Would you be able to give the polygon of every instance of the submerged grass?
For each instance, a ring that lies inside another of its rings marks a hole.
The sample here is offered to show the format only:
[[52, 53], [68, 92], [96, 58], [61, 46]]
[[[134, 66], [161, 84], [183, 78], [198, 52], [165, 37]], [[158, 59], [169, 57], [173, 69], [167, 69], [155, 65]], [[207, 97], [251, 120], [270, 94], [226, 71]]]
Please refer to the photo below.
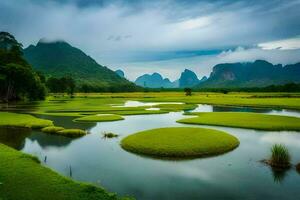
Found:
[[0, 158], [1, 162], [0, 169], [0, 199], [4, 200], [9, 199], [36, 200], [34, 199], [53, 200], [105, 200], [117, 200], [119, 199], [114, 193], [109, 193], [102, 188], [87, 184], [75, 181], [60, 175], [48, 168], [42, 166], [35, 157], [33, 157], [15, 150], [0, 143]]
[[238, 112], [213, 112], [209, 113], [194, 113], [197, 117], [183, 119], [176, 121], [180, 123], [191, 124], [208, 125], [223, 126], [241, 128], [254, 129], [261, 130], [280, 131], [284, 130], [295, 131], [300, 131], [300, 118], [295, 117], [283, 116], [263, 114], [254, 113]]
[[126, 150], [131, 152], [153, 156], [164, 157], [175, 157], [179, 158], [192, 157], [198, 157], [219, 154], [229, 151], [235, 148], [240, 144], [237, 138], [224, 132], [210, 129], [199, 128], [183, 127], [173, 127], [171, 128], [163, 128], [155, 129], [144, 131], [128, 136], [121, 141], [121, 146]]

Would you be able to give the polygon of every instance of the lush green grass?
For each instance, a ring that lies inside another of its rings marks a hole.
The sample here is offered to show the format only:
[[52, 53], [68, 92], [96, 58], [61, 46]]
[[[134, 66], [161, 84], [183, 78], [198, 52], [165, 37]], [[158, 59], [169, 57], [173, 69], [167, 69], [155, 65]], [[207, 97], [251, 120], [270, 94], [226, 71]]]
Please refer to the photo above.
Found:
[[[185, 96], [184, 92], [157, 92], [143, 93], [104, 93], [76, 94], [75, 98], [71, 98], [66, 95], [60, 95], [50, 96], [44, 101], [36, 102], [33, 104], [25, 104], [23, 103], [11, 106], [11, 107], [5, 109], [12, 110], [20, 110], [24, 112], [29, 108], [31, 113], [58, 116], [65, 116], [80, 117], [88, 115], [103, 114], [132, 115], [147, 114], [156, 114], [167, 113], [173, 111], [187, 110], [195, 108], [197, 104], [225, 105], [238, 106], [249, 106], [265, 108], [281, 108], [300, 109], [300, 93], [234, 93], [234, 92], [226, 94], [206, 92], [194, 92], [192, 96]], [[113, 105], [123, 105], [126, 100], [131, 100], [153, 102], [170, 102], [170, 104], [164, 104], [153, 106], [162, 110], [146, 110], [152, 106], [126, 107], [116, 107]], [[186, 104], [174, 104], [171, 102], [180, 102]]]
[[285, 116], [271, 115], [254, 113], [238, 112], [213, 112], [209, 113], [194, 113], [198, 117], [187, 118], [176, 121], [180, 123], [190, 124], [209, 125], [222, 126], [242, 128], [262, 130], [279, 131], [283, 130], [298, 131], [300, 130], [300, 118], [294, 117]]
[[73, 180], [59, 175], [50, 169], [42, 166], [38, 163], [36, 158], [20, 152], [1, 144], [0, 145], [0, 158], [1, 162], [0, 169], [0, 182], [2, 183], [0, 186], [0, 199], [7, 200], [5, 199], [18, 200], [36, 200], [40, 199], [47, 200], [99, 200], [114, 200], [118, 199], [116, 195], [109, 193], [103, 189], [92, 185], [73, 181]]
[[87, 133], [86, 131], [79, 129], [64, 129], [62, 130], [57, 132], [58, 135], [60, 135], [68, 137], [80, 137], [86, 135]]
[[60, 131], [64, 130], [64, 128], [62, 127], [52, 126], [48, 126], [50, 127], [46, 127], [41, 130], [42, 132], [52, 134], [56, 134]]
[[269, 161], [269, 164], [274, 167], [287, 168], [291, 166], [290, 159], [291, 161], [291, 158], [288, 149], [284, 146], [280, 144], [276, 144], [272, 146], [271, 151], [271, 157]]
[[25, 127], [30, 128], [37, 129], [53, 125], [53, 122], [49, 120], [39, 119], [33, 116], [26, 114], [21, 114], [5, 112], [0, 112], [0, 126], [4, 126], [21, 127]]
[[86, 116], [84, 117], [74, 119], [74, 121], [79, 122], [98, 122], [113, 121], [124, 120], [124, 118], [123, 117], [119, 115], [109, 114], [99, 114], [97, 115]]
[[229, 151], [235, 148], [240, 144], [237, 138], [224, 132], [219, 131], [210, 129], [199, 128], [183, 127], [173, 127], [171, 128], [163, 128], [155, 129], [144, 131], [128, 136], [121, 141], [121, 145], [124, 149], [135, 153], [161, 157], [198, 157], [219, 154]]
[[152, 107], [159, 108], [162, 110], [176, 112], [174, 111], [188, 110], [192, 110], [198, 107], [198, 105], [192, 104], [187, 104], [184, 103], [180, 104], [159, 104]]

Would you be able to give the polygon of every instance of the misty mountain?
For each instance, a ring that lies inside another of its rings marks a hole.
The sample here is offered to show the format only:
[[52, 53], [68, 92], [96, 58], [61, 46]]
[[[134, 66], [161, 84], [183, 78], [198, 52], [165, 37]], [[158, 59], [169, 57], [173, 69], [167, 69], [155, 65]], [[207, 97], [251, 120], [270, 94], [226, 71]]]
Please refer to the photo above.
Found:
[[28, 48], [24, 49], [24, 56], [28, 62], [32, 65], [34, 69], [43, 72], [47, 76], [61, 77], [68, 75], [74, 78], [78, 84], [88, 84], [93, 86], [105, 88], [112, 87], [119, 88], [117, 87], [133, 88], [136, 86], [124, 78], [123, 78], [118, 75], [113, 71], [106, 67], [99, 64], [92, 58], [79, 49], [72, 46], [64, 41], [48, 42], [41, 40], [35, 46], [31, 44]]
[[283, 66], [282, 64], [275, 65], [263, 60], [256, 60], [255, 62], [237, 63], [229, 63], [219, 64], [214, 66], [209, 78], [205, 81], [197, 85], [197, 87], [207, 88], [211, 88], [250, 87], [262, 87], [270, 85], [279, 85], [292, 82], [299, 83], [300, 81], [300, 63]]
[[156, 73], [150, 74], [145, 74], [141, 76], [136, 79], [135, 84], [143, 87], [154, 88], [162, 88], [160, 87], [167, 88], [173, 88], [178, 87], [176, 83], [177, 82], [172, 82], [167, 78], [163, 78], [160, 74], [155, 72]]

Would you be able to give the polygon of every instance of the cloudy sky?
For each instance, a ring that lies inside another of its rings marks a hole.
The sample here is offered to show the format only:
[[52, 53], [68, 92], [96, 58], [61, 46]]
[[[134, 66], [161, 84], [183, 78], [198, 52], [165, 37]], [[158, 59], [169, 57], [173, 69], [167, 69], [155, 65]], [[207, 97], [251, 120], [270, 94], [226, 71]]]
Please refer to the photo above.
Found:
[[286, 64], [300, 62], [300, 0], [210, 0], [154, 0], [150, 1], [128, 0], [23, 0], [0, 0], [0, 30], [12, 33], [25, 47], [31, 44], [36, 44], [41, 37], [50, 40], [64, 40], [81, 49], [100, 63], [114, 69], [122, 69], [130, 80], [134, 80], [139, 75], [146, 73], [160, 72], [163, 76], [168, 77], [172, 80], [176, 79], [185, 68], [194, 70], [199, 77], [210, 74], [212, 67], [216, 64], [224, 62], [241, 62], [252, 61], [256, 59], [265, 59], [275, 64], [280, 63]]

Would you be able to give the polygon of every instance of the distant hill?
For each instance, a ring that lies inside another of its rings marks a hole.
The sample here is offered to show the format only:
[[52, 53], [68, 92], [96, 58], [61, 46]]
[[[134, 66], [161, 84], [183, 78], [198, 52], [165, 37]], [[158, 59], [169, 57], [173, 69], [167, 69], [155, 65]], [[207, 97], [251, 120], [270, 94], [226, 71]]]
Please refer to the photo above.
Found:
[[283, 66], [282, 64], [275, 65], [263, 60], [258, 60], [254, 62], [240, 63], [229, 63], [219, 64], [214, 67], [211, 73], [209, 78], [205, 81], [197, 85], [197, 87], [204, 88], [223, 88], [246, 87], [264, 87], [270, 85], [280, 85], [291, 82], [298, 83], [300, 82], [300, 63]]
[[167, 88], [173, 88], [178, 87], [176, 83], [177, 82], [171, 82], [168, 78], [164, 78], [158, 73], [157, 73], [150, 74], [145, 74], [141, 76], [136, 79], [135, 84], [143, 87], [154, 88], [162, 88], [160, 87]]
[[199, 82], [200, 84], [200, 81], [197, 76], [193, 71], [186, 69], [181, 73], [181, 75], [179, 79], [179, 87], [182, 88], [188, 87], [192, 87], [198, 84]]
[[121, 70], [119, 69], [114, 72], [117, 73], [120, 77], [125, 78], [125, 73]]
[[75, 79], [77, 83], [82, 84], [86, 84], [90, 85], [94, 87], [103, 88], [128, 88], [125, 90], [134, 90], [135, 85], [124, 78], [119, 76], [113, 71], [106, 67], [99, 64], [92, 58], [79, 49], [72, 46], [65, 41], [47, 42], [40, 40], [36, 46], [32, 45], [25, 49], [24, 50], [24, 56], [26, 59], [33, 67], [35, 69], [42, 72], [47, 76], [61, 77], [64, 76], [69, 75]]

